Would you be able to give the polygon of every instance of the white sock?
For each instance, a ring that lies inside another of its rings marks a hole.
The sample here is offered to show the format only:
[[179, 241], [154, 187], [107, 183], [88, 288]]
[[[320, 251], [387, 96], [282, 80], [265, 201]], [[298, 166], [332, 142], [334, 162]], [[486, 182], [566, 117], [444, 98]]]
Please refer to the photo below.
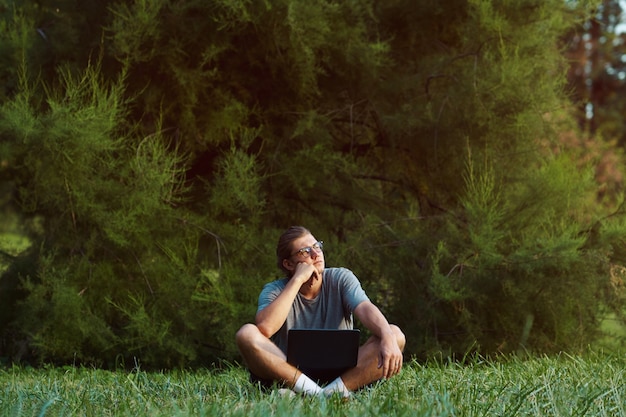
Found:
[[351, 391], [347, 389], [341, 377], [337, 377], [337, 378], [327, 385], [324, 389], [324, 395], [330, 396], [337, 393], [344, 397], [348, 397], [351, 396]]
[[307, 376], [302, 373], [296, 382], [293, 389], [299, 393], [303, 393], [309, 395], [317, 395], [323, 392], [322, 388], [316, 383]]

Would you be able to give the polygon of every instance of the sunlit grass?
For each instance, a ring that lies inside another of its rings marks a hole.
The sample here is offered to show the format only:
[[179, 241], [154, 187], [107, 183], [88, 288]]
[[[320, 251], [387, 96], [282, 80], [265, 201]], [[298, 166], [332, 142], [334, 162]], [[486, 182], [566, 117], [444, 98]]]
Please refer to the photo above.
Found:
[[0, 416], [111, 416], [115, 415], [144, 416], [294, 416], [363, 416], [488, 416], [626, 416], [626, 361], [620, 357], [595, 355], [583, 358], [562, 355], [524, 360], [513, 358], [491, 361], [477, 359], [466, 365], [450, 362], [421, 364], [414, 362], [408, 363], [400, 376], [388, 381], [376, 384], [355, 394], [350, 401], [345, 402], [337, 398], [284, 397], [275, 392], [263, 393], [249, 383], [245, 369], [235, 366], [225, 370], [210, 370], [151, 372], [137, 370], [130, 372], [113, 372], [80, 368], [63, 368], [37, 369], [14, 367], [0, 371]]

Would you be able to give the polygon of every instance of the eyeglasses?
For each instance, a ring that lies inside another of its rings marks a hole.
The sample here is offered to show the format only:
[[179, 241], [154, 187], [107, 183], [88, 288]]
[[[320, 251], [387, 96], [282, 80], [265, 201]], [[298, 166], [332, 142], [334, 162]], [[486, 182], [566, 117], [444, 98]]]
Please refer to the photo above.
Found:
[[298, 250], [291, 255], [292, 256], [299, 255], [303, 257], [303, 258], [307, 258], [311, 256], [311, 255], [314, 250], [317, 253], [321, 253], [323, 250], [323, 241], [317, 241], [311, 246], [305, 247]]

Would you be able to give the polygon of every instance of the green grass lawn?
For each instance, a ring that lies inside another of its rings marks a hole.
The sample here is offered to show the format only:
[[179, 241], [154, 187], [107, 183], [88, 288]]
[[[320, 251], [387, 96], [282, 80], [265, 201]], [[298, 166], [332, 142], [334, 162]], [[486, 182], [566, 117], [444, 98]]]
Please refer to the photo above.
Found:
[[585, 358], [562, 355], [523, 360], [514, 358], [496, 361], [476, 360], [465, 366], [455, 363], [408, 363], [398, 377], [360, 391], [348, 402], [335, 398], [286, 397], [274, 392], [262, 393], [249, 383], [245, 369], [234, 366], [226, 370], [208, 370], [155, 372], [113, 372], [80, 368], [33, 369], [16, 367], [0, 370], [0, 416], [98, 416], [117, 415], [140, 416], [329, 416], [584, 416], [626, 416], [626, 359], [616, 356], [591, 355]]

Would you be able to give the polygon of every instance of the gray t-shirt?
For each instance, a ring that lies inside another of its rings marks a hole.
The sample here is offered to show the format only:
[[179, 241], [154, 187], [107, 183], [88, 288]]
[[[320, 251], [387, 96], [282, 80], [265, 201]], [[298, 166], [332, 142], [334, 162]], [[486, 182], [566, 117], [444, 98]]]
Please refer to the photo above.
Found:
[[[317, 297], [311, 300], [307, 299], [298, 293], [289, 312], [285, 322], [272, 338], [275, 344], [286, 354], [287, 350], [287, 333], [290, 328], [343, 329], [353, 329], [352, 311], [362, 302], [369, 300], [359, 281], [351, 271], [345, 268], [324, 268], [321, 291]], [[282, 291], [286, 286], [289, 278], [285, 278], [268, 283], [264, 286], [259, 296], [257, 311], [261, 311], [271, 303]]]

